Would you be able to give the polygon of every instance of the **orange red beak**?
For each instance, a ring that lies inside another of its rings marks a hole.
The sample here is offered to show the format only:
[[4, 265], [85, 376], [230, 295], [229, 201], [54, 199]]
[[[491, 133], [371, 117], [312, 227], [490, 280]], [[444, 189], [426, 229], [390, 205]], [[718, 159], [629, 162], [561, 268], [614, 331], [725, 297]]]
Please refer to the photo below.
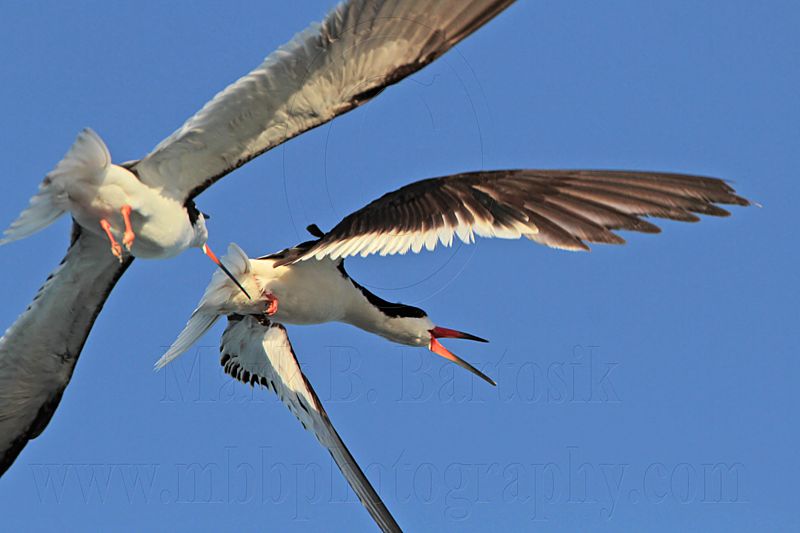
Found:
[[496, 382], [467, 362], [446, 349], [436, 338], [458, 338], [472, 340], [480, 342], [489, 342], [479, 337], [466, 333], [446, 328], [436, 327], [430, 330], [431, 338], [429, 345], [430, 351], [439, 355], [478, 376], [493, 386], [496, 386]]
[[469, 340], [486, 343], [489, 341], [471, 334], [447, 328], [439, 327], [437, 326], [430, 330], [432, 337], [437, 338], [456, 338]]

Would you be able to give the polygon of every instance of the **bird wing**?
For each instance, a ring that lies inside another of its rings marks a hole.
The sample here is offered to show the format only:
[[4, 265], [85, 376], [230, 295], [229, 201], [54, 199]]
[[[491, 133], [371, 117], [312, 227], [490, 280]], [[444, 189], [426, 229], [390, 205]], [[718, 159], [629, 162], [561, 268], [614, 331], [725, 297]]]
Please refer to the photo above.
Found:
[[354, 491], [382, 531], [402, 531], [334, 428], [319, 398], [303, 373], [297, 360], [285, 329], [281, 324], [268, 322], [252, 317], [231, 316], [221, 341], [221, 363], [226, 373], [238, 380], [252, 385], [258, 384], [272, 390], [298, 419], [306, 429], [314, 433], [321, 444], [326, 447]]
[[650, 172], [567, 170], [502, 170], [467, 173], [418, 181], [387, 194], [349, 215], [320, 239], [287, 256], [280, 264], [312, 259], [337, 258], [378, 253], [384, 255], [432, 250], [440, 243], [450, 247], [455, 236], [466, 243], [474, 242], [474, 237], [525, 238], [551, 247], [569, 250], [589, 250], [585, 242], [620, 244], [625, 241], [611, 230], [629, 230], [656, 234], [660, 228], [640, 217], [656, 217], [691, 222], [699, 220], [696, 213], [726, 217], [730, 213], [715, 204], [749, 205], [748, 201], [736, 194], [730, 185], [716, 178]]
[[166, 190], [181, 200], [194, 197], [217, 180], [257, 156], [305, 131], [320, 125], [370, 100], [382, 90], [424, 67], [487, 22], [514, 0], [445, 0], [433, 2], [414, 0], [350, 0], [333, 9], [321, 24], [314, 24], [267, 57], [260, 66], [218, 94], [180, 128], [162, 142], [133, 168], [144, 183]]
[[27, 309], [4, 334], [0, 341], [0, 476], [7, 470], [30, 439], [37, 437], [47, 426], [71, 378], [75, 365], [94, 322], [114, 285], [133, 260], [131, 256], [121, 264], [108, 250], [108, 243], [87, 232], [82, 232], [76, 223], [73, 227], [72, 242], [64, 259], [40, 289]]

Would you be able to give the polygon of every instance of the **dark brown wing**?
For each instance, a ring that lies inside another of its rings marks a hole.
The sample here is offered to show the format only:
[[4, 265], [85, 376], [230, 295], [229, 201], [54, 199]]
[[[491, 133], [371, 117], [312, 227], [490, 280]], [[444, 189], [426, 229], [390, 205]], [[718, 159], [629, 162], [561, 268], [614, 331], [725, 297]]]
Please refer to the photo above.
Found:
[[467, 173], [418, 181], [385, 195], [346, 217], [328, 233], [301, 253], [290, 254], [289, 262], [326, 257], [336, 258], [377, 253], [383, 255], [431, 250], [439, 243], [450, 246], [455, 236], [467, 243], [473, 242], [475, 237], [526, 238], [551, 247], [569, 250], [589, 250], [585, 242], [619, 244], [625, 241], [612, 230], [627, 230], [651, 233], [660, 232], [659, 228], [641, 217], [655, 217], [690, 222], [699, 220], [698, 214], [726, 216], [730, 213], [716, 204], [750, 205], [747, 200], [737, 195], [729, 184], [717, 178], [649, 172], [575, 170], [502, 170]]

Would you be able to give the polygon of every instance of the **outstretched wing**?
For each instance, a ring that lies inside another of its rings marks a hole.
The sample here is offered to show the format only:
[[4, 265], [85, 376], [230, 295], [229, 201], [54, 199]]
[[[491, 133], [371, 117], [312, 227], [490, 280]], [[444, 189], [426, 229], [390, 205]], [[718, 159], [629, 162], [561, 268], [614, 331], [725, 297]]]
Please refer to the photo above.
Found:
[[154, 187], [161, 187], [182, 200], [197, 195], [215, 181], [255, 157], [305, 131], [320, 125], [370, 100], [382, 90], [424, 67], [491, 19], [514, 0], [444, 0], [433, 2], [414, 0], [350, 0], [335, 8], [321, 24], [314, 24], [265, 59], [260, 66], [218, 94], [179, 129], [161, 143], [133, 168], [142, 181]]
[[76, 363], [93, 324], [114, 285], [133, 260], [131, 256], [121, 264], [108, 250], [108, 243], [73, 224], [73, 240], [65, 258], [49, 277], [27, 309], [6, 332], [0, 340], [0, 476], [7, 470], [30, 439], [37, 437], [47, 426], [70, 380]]
[[285, 329], [281, 324], [262, 322], [251, 316], [243, 317], [231, 316], [221, 341], [222, 364], [225, 372], [240, 381], [253, 385], [258, 384], [272, 390], [298, 419], [306, 429], [314, 433], [321, 444], [326, 447], [352, 488], [382, 531], [402, 531], [362, 471], [333, 426], [321, 402], [303, 373], [293, 351]]
[[659, 228], [640, 217], [656, 217], [691, 222], [699, 221], [697, 214], [726, 216], [730, 213], [715, 204], [750, 205], [747, 200], [737, 195], [725, 181], [714, 178], [652, 172], [565, 170], [501, 170], [467, 173], [418, 181], [385, 195], [346, 217], [323, 237], [286, 258], [283, 263], [328, 257], [333, 259], [378, 253], [382, 255], [403, 254], [409, 251], [433, 250], [439, 242], [450, 247], [455, 236], [467, 243], [474, 242], [474, 237], [526, 238], [551, 247], [569, 250], [589, 250], [585, 242], [620, 244], [626, 242], [611, 230], [627, 230], [651, 233], [660, 232]]

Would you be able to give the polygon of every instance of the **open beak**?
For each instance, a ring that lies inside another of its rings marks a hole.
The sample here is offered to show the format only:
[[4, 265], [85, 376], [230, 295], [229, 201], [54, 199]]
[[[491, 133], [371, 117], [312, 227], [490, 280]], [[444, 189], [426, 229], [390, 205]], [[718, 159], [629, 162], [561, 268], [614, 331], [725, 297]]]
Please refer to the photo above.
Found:
[[[431, 339], [428, 347], [432, 352], [437, 354], [471, 372], [484, 380], [493, 386], [496, 386], [496, 382], [477, 369], [469, 363], [449, 351], [437, 340], [437, 336], [442, 337], [461, 338], [480, 341], [481, 342], [488, 342], [483, 339], [452, 330], [448, 330], [444, 328], [435, 328], [430, 331], [431, 335]], [[443, 332], [446, 332], [445, 335], [439, 335]], [[451, 333], [458, 333], [458, 336]]]
[[202, 249], [203, 253], [207, 255], [240, 289], [251, 301], [252, 299], [246, 290], [233, 275], [217, 257], [208, 246], [207, 244], [203, 244]]
[[489, 341], [471, 334], [443, 327], [435, 327], [430, 330], [432, 337], [437, 338], [455, 338], [475, 341], [484, 343], [488, 343]]

